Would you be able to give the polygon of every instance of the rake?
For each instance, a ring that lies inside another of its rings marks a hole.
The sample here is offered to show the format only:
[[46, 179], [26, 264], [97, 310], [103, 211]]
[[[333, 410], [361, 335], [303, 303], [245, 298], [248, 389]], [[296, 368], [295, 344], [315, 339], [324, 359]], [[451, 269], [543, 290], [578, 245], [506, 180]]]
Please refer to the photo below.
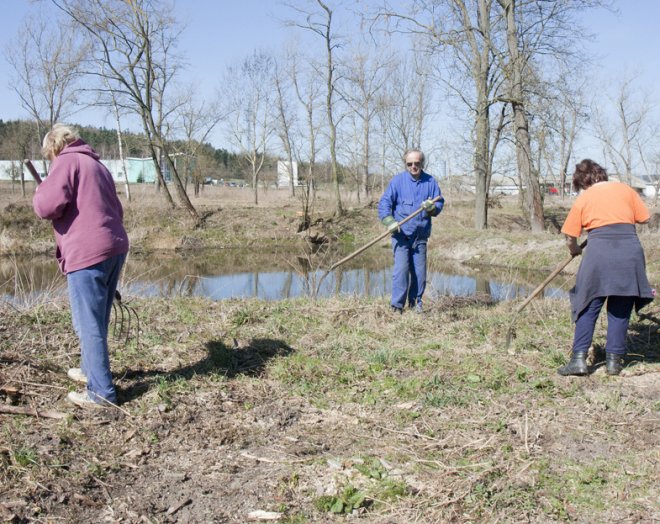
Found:
[[132, 307], [123, 302], [122, 297], [119, 291], [115, 291], [115, 296], [112, 305], [114, 317], [113, 330], [113, 335], [115, 338], [124, 339], [124, 344], [127, 344], [130, 337], [132, 322], [134, 322], [136, 345], [139, 345], [139, 340], [140, 326], [139, 317], [136, 310]]
[[[571, 256], [559, 264], [545, 280], [520, 304], [516, 310], [508, 328], [506, 338], [506, 348], [509, 350], [514, 334], [514, 325], [518, 316], [522, 311], [535, 297], [539, 295], [552, 280], [578, 255], [571, 255]], [[580, 244], [580, 248], [584, 249], [587, 244], [587, 239]]]

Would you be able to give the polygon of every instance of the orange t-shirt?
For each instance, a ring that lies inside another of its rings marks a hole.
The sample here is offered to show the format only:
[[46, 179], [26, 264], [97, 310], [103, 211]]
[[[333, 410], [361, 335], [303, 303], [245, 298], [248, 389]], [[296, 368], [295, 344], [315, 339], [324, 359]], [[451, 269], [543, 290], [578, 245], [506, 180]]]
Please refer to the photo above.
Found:
[[582, 192], [576, 199], [561, 229], [562, 233], [578, 238], [583, 228], [588, 230], [612, 224], [629, 224], [642, 223], [650, 219], [649, 212], [638, 193], [629, 186], [620, 182], [605, 182], [595, 184]]

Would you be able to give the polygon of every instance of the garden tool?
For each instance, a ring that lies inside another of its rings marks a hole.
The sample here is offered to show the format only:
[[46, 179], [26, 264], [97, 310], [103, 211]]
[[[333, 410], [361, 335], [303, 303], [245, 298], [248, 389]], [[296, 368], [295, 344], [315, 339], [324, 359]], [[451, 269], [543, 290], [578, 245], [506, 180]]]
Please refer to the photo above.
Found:
[[[542, 292], [545, 288], [577, 255], [570, 255], [570, 257], [560, 263], [544, 281], [535, 288], [532, 292], [517, 308], [511, 321], [507, 331], [506, 342], [507, 351], [511, 344], [514, 332], [514, 324], [518, 316], [525, 307], [537, 296]], [[583, 249], [587, 246], [587, 239], [580, 244], [580, 248]]]
[[[384, 238], [391, 235], [394, 230], [389, 226], [388, 229], [377, 237], [347, 256], [336, 262], [325, 272], [319, 280], [317, 288], [317, 293], [320, 288], [322, 282], [333, 270], [357, 256]], [[415, 211], [405, 218], [398, 222], [398, 227], [412, 219], [423, 211], [427, 210], [427, 206], [425, 201], [419, 209]], [[429, 201], [434, 204], [443, 198], [440, 195]]]
[[139, 317], [136, 310], [132, 307], [123, 302], [120, 292], [116, 289], [114, 300], [112, 305], [114, 317], [113, 334], [116, 338], [124, 337], [124, 344], [127, 344], [131, 333], [131, 326], [132, 318], [134, 318], [135, 324], [135, 331], [136, 345], [139, 345], [139, 338], [140, 328]]

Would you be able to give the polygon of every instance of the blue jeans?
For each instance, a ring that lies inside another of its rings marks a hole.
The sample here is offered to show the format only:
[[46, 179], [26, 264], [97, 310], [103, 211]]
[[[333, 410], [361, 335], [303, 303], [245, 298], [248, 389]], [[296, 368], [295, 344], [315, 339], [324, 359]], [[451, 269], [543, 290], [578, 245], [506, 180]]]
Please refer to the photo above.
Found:
[[107, 338], [109, 321], [115, 292], [120, 274], [126, 255], [121, 254], [89, 267], [67, 274], [68, 287], [73, 325], [80, 341], [81, 349], [81, 368], [88, 380], [87, 388], [90, 398], [98, 402], [105, 400], [116, 403], [117, 399], [110, 369]]
[[575, 324], [575, 329], [573, 345], [573, 352], [587, 352], [591, 344], [597, 319], [607, 298], [607, 329], [606, 352], [624, 356], [626, 352], [626, 337], [630, 318], [636, 297], [630, 296], [610, 296], [608, 297], [598, 297], [592, 300], [586, 308], [579, 314]]
[[401, 233], [397, 233], [392, 236], [392, 243], [394, 259], [394, 264], [392, 278], [392, 294], [391, 305], [402, 310], [407, 302], [410, 307], [414, 307], [421, 299], [426, 287], [426, 267], [427, 239], [416, 239], [407, 237]]

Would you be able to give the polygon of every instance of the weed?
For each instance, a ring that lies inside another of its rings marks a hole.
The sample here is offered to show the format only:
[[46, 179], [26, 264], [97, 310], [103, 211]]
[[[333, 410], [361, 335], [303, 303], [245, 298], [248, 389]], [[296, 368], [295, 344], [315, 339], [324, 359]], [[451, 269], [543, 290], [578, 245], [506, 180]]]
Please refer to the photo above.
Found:
[[536, 380], [531, 384], [532, 388], [536, 390], [544, 393], [550, 396], [554, 394], [556, 387], [555, 383], [552, 379], [545, 377], [547, 378], [541, 378]]
[[183, 324], [191, 326], [196, 324], [198, 320], [198, 315], [195, 309], [195, 303], [180, 297], [176, 297], [170, 302], [173, 309], [172, 313], [176, 315], [175, 320]]
[[231, 320], [231, 324], [235, 327], [239, 327], [244, 326], [250, 323], [254, 322], [255, 319], [252, 312], [246, 308], [247, 309], [240, 309], [235, 312]]
[[16, 464], [22, 467], [32, 467], [38, 465], [37, 458], [38, 460], [38, 455], [35, 449], [26, 447], [22, 447], [17, 450], [13, 452], [13, 458]]
[[336, 495], [324, 495], [315, 499], [313, 503], [315, 508], [320, 511], [325, 512], [350, 514], [355, 510], [365, 506], [366, 500], [365, 494], [349, 484], [341, 492]]
[[354, 466], [356, 470], [357, 470], [367, 477], [373, 479], [380, 480], [384, 478], [387, 474], [386, 470], [378, 458], [371, 456], [363, 458], [361, 463], [356, 463]]
[[449, 406], [455, 406], [462, 407], [467, 406], [470, 402], [469, 393], [465, 390], [460, 390], [452, 383], [444, 380], [440, 377], [436, 375], [424, 386], [424, 400], [425, 404], [431, 407], [438, 408]]
[[567, 358], [566, 354], [560, 351], [556, 350], [551, 350], [553, 351], [549, 351], [545, 359], [549, 367], [557, 367], [566, 364]]
[[406, 483], [401, 480], [385, 479], [376, 486], [374, 490], [374, 498], [383, 501], [394, 501], [407, 496], [410, 494], [410, 489]]
[[529, 370], [526, 368], [517, 367], [515, 373], [516, 379], [520, 382], [524, 383], [528, 382], [529, 378]]

